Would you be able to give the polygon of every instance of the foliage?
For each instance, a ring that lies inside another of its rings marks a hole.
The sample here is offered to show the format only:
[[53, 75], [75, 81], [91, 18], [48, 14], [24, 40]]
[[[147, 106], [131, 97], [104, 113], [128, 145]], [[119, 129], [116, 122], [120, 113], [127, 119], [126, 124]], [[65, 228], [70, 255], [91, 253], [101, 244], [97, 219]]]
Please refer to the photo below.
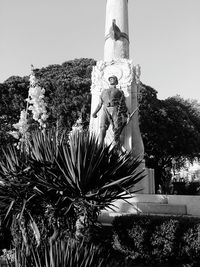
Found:
[[183, 240], [184, 244], [182, 252], [182, 257], [186, 258], [190, 258], [193, 262], [198, 261], [200, 261], [200, 235], [199, 237], [200, 229], [200, 223], [199, 223], [192, 226], [188, 227], [187, 231], [183, 233]]
[[[34, 70], [36, 76], [39, 80], [40, 86], [45, 89], [45, 95], [44, 100], [47, 104], [48, 120], [47, 128], [57, 127], [61, 133], [65, 127], [69, 131], [74, 123], [82, 112], [83, 119], [88, 125], [90, 112], [90, 99], [91, 71], [96, 62], [92, 59], [83, 59], [77, 59], [65, 62], [60, 65], [51, 65], [45, 68], [37, 69]], [[28, 96], [29, 86], [29, 77], [24, 77], [12, 76], [0, 85], [0, 100], [1, 104], [0, 109], [0, 145], [10, 142], [14, 142], [14, 139], [6, 133], [12, 130], [12, 125], [18, 121], [21, 110], [26, 108], [26, 100]], [[34, 122], [30, 120], [33, 130], [34, 128]]]
[[61, 240], [57, 240], [52, 246], [47, 244], [42, 248], [36, 248], [32, 247], [31, 251], [29, 256], [22, 254], [24, 253], [20, 250], [17, 251], [17, 262], [15, 265], [16, 267], [20, 266], [23, 267], [32, 266], [36, 267], [63, 266], [78, 266], [87, 267], [94, 266], [98, 267], [102, 266], [109, 267], [113, 266], [118, 267], [129, 267], [134, 266], [125, 259], [123, 255], [118, 252], [111, 250], [107, 250], [101, 246], [97, 246], [93, 244], [84, 242], [77, 242], [76, 240], [68, 239], [67, 241]]
[[[39, 244], [42, 236], [49, 238], [50, 242], [54, 241], [63, 229], [71, 231], [74, 229], [76, 237], [84, 235], [97, 221], [97, 217], [101, 209], [110, 207], [115, 200], [120, 199], [125, 199], [130, 196], [128, 190], [143, 177], [143, 171], [139, 170], [140, 162], [136, 159], [132, 158], [131, 154], [118, 155], [115, 150], [108, 147], [99, 145], [97, 139], [86, 132], [71, 134], [68, 143], [65, 135], [58, 141], [56, 132], [51, 131], [44, 134], [40, 132], [35, 132], [29, 144], [29, 153], [20, 152], [13, 146], [4, 151], [5, 158], [0, 160], [0, 175], [1, 179], [0, 188], [0, 207], [1, 215], [12, 224], [12, 228], [16, 234], [14, 240], [16, 244], [23, 242], [29, 250], [30, 239], [34, 240], [35, 244]], [[46, 228], [48, 229], [50, 225], [51, 235], [40, 229]], [[21, 239], [18, 237], [21, 232]]]
[[[3, 250], [3, 254], [0, 258], [5, 262], [9, 261], [11, 265], [16, 257], [16, 267], [21, 263], [21, 267], [32, 264], [31, 266], [49, 266], [50, 262], [52, 264], [51, 266], [67, 266], [80, 266], [84, 266], [90, 263], [92, 267], [97, 265], [109, 267], [113, 266], [118, 267], [127, 267], [132, 265], [127, 264], [127, 262], [122, 254], [112, 248], [112, 227], [106, 227], [102, 226], [104, 227], [98, 229], [98, 230], [89, 242], [83, 241], [80, 242], [77, 240], [66, 237], [62, 238], [57, 238], [54, 243], [50, 243], [46, 239], [42, 246], [36, 247], [32, 245], [28, 255], [24, 251], [20, 246], [15, 249], [9, 250]], [[61, 265], [57, 263], [62, 263]]]
[[177, 161], [183, 157], [191, 160], [199, 156], [200, 130], [200, 106], [196, 101], [186, 100], [178, 96], [168, 98], [165, 100], [161, 100], [157, 99], [155, 90], [148, 86], [143, 85], [141, 92], [140, 105], [140, 126], [143, 137], [143, 139], [148, 157], [152, 156], [158, 158], [163, 157], [176, 158]]
[[12, 125], [18, 121], [21, 110], [25, 107], [25, 98], [27, 98], [27, 90], [29, 82], [28, 83], [28, 78], [23, 78], [16, 76], [12, 76], [14, 77], [10, 77], [7, 81], [2, 84], [0, 84], [0, 104], [1, 102], [0, 109], [0, 146], [13, 141], [13, 138], [7, 133], [12, 129]]
[[30, 255], [24, 255], [23, 250], [17, 250], [16, 261], [15, 267], [16, 266], [26, 267], [29, 266], [42, 267], [63, 266], [75, 267], [74, 266], [90, 267], [97, 266], [95, 267], [105, 266], [107, 261], [105, 257], [102, 257], [100, 248], [95, 246], [91, 244], [80, 243], [74, 240], [70, 239], [66, 241], [60, 240], [56, 241], [52, 246], [47, 244], [43, 247], [38, 248], [32, 247], [30, 251]]
[[140, 103], [140, 127], [145, 149], [145, 157], [147, 166], [155, 169], [156, 181], [156, 188], [160, 183], [165, 191], [162, 193], [169, 193], [167, 190], [168, 184], [171, 179], [170, 174], [172, 167], [172, 160], [176, 160], [176, 167], [179, 168], [188, 160], [192, 161], [199, 157], [200, 153], [200, 108], [197, 101], [185, 100], [178, 96], [169, 98], [165, 100], [159, 100], [156, 95], [157, 93], [154, 89], [148, 86], [142, 85], [139, 101]]
[[191, 263], [195, 264], [200, 262], [200, 242], [199, 238], [200, 220], [199, 218], [190, 218], [178, 216], [164, 216], [166, 217], [149, 215], [130, 215], [126, 216], [116, 217], [113, 222], [114, 232], [114, 247], [127, 256], [138, 262], [145, 262], [149, 264], [164, 263], [176, 263], [177, 265], [183, 263]]
[[47, 102], [49, 115], [50, 116], [48, 120], [51, 126], [56, 125], [62, 130], [63, 127], [69, 129], [70, 131], [71, 127], [80, 115], [81, 109], [85, 116], [85, 120], [89, 121], [90, 103], [91, 99], [90, 94], [91, 76], [92, 66], [94, 66], [96, 62], [91, 59], [77, 59], [65, 62], [61, 65], [52, 65], [46, 68], [43, 68], [37, 71], [36, 69], [36, 75], [39, 79], [42, 87], [45, 88], [46, 94], [45, 102]]
[[165, 261], [169, 261], [173, 262], [176, 257], [176, 250], [178, 249], [177, 244], [177, 239], [176, 235], [178, 230], [178, 227], [180, 227], [179, 222], [174, 219], [170, 219], [163, 222], [161, 222], [161, 224], [156, 226], [155, 230], [151, 237], [152, 251], [151, 253], [155, 260], [162, 262]]
[[199, 180], [197, 181], [190, 181], [185, 184], [185, 195], [200, 195], [200, 182]]

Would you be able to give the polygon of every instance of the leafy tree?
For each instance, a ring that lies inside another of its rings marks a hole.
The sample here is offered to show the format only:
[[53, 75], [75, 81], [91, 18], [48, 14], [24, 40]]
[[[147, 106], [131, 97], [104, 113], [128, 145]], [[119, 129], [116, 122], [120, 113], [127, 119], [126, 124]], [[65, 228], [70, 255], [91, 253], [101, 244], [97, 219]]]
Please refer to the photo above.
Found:
[[[73, 124], [81, 114], [86, 122], [89, 122], [90, 106], [91, 98], [90, 94], [91, 78], [91, 71], [96, 62], [92, 59], [74, 59], [76, 60], [67, 61], [60, 65], [51, 65], [45, 68], [37, 69], [35, 70], [36, 76], [39, 79], [41, 87], [45, 88], [45, 100], [48, 105], [48, 111], [49, 115], [48, 122], [48, 128], [58, 127], [61, 133], [64, 128], [70, 129]], [[24, 77], [12, 76], [0, 85], [0, 99], [2, 104], [0, 108], [0, 145], [10, 142], [15, 140], [7, 133], [12, 129], [12, 125], [19, 120], [20, 111], [26, 107], [26, 103], [25, 99], [28, 97], [29, 81], [29, 77]], [[34, 124], [31, 120], [30, 124]]]
[[142, 134], [145, 150], [145, 157], [147, 166], [155, 169], [156, 179], [156, 186], [157, 190], [160, 183], [166, 192], [170, 178], [170, 173], [172, 166], [172, 159], [176, 159], [177, 166], [183, 166], [186, 160], [192, 161], [195, 159], [200, 157], [200, 108], [198, 102], [196, 101], [185, 100], [179, 96], [169, 98], [165, 100], [159, 100], [156, 95], [157, 93], [153, 88], [143, 85], [142, 87], [140, 101], [140, 127]]
[[53, 125], [62, 128], [72, 129], [70, 128], [80, 115], [81, 110], [85, 116], [84, 120], [89, 122], [90, 106], [91, 98], [90, 94], [91, 78], [91, 74], [92, 68], [96, 63], [96, 61], [89, 59], [76, 59], [74, 60], [65, 62], [61, 65], [53, 65], [36, 71], [41, 83], [41, 86], [45, 88], [46, 92], [46, 99], [45, 99], [48, 104], [50, 117], [49, 118], [49, 124], [51, 128]]
[[0, 101], [1, 105], [0, 106], [0, 145], [6, 144], [7, 143], [14, 139], [7, 133], [12, 129], [12, 125], [18, 121], [20, 112], [24, 107], [26, 103], [25, 99], [27, 98], [28, 82], [28, 78], [22, 78], [17, 76], [13, 76], [8, 79], [2, 84], [0, 84]]

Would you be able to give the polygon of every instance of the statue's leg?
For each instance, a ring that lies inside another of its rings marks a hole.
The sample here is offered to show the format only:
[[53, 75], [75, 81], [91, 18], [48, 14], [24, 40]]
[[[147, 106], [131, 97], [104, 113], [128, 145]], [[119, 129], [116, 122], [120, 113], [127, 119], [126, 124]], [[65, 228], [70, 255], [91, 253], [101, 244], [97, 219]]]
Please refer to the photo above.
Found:
[[102, 145], [103, 145], [106, 134], [106, 132], [109, 126], [109, 122], [107, 114], [104, 112], [102, 115], [100, 125], [99, 141], [99, 144]]
[[118, 113], [117, 115], [113, 117], [114, 125], [114, 130], [113, 128], [114, 134], [114, 144], [116, 147], [116, 148], [120, 150], [121, 149], [120, 138], [121, 132], [122, 122], [123, 124], [122, 119], [122, 115], [121, 117]]

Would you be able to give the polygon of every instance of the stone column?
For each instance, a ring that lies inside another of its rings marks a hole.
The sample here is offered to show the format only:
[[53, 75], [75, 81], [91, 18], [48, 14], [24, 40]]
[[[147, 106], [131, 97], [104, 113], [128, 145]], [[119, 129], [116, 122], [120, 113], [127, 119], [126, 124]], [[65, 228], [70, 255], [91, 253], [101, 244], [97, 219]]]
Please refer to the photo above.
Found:
[[128, 32], [129, 34], [128, 27], [128, 4], [127, 0], [107, 0], [106, 10], [105, 33], [104, 59], [106, 61], [116, 60], [118, 59], [125, 58], [129, 59], [129, 41]]

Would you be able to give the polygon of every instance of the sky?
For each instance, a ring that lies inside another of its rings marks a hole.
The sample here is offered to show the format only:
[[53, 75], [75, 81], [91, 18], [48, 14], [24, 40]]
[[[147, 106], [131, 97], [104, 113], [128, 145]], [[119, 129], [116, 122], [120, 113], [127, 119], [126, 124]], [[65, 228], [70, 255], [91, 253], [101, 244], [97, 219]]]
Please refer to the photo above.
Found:
[[[0, 83], [13, 75], [25, 76], [30, 74], [31, 64], [36, 68], [46, 67], [52, 64], [62, 64], [63, 62], [77, 58], [92, 58], [96, 60], [103, 60], [105, 18], [106, 0], [0, 0]], [[200, 53], [200, 0], [129, 0], [129, 23], [130, 57], [135, 65], [139, 64], [141, 67], [141, 81], [157, 90], [159, 99], [164, 99], [177, 94], [186, 99], [197, 99], [200, 103], [200, 77], [199, 73]]]

